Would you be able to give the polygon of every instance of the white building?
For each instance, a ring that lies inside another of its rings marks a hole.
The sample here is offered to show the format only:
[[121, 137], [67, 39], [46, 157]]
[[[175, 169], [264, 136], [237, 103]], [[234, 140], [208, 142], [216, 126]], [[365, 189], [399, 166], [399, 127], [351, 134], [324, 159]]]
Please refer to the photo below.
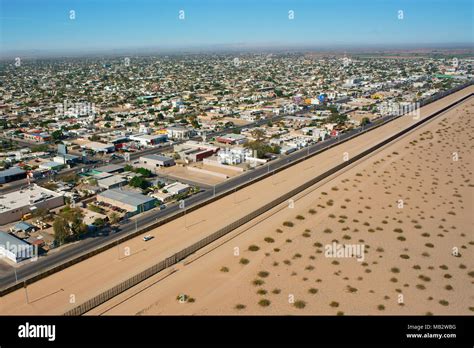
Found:
[[235, 165], [246, 162], [247, 158], [252, 157], [252, 153], [250, 149], [248, 149], [241, 147], [235, 147], [233, 148], [228, 148], [222, 149], [218, 152], [217, 156], [218, 162], [222, 164]]
[[163, 187], [163, 191], [165, 191], [165, 190], [169, 193], [173, 195], [179, 195], [177, 194], [187, 193], [190, 189], [191, 188], [190, 185], [178, 182], [176, 182]]
[[131, 135], [129, 136], [129, 140], [137, 142], [141, 145], [144, 146], [151, 146], [166, 142], [168, 137], [167, 134], [137, 134], [135, 135]]
[[38, 209], [52, 209], [64, 205], [64, 199], [63, 195], [51, 190], [49, 190], [34, 184], [25, 189], [20, 190], [4, 194], [0, 197], [0, 225], [4, 225], [8, 223], [20, 220], [25, 214], [31, 213]]
[[34, 246], [12, 235], [2, 231], [0, 231], [0, 258], [6, 258], [16, 263], [21, 261], [35, 256], [35, 250]]
[[172, 139], [184, 139], [188, 138], [193, 134], [192, 130], [189, 129], [185, 127], [168, 127], [167, 130], [168, 137]]

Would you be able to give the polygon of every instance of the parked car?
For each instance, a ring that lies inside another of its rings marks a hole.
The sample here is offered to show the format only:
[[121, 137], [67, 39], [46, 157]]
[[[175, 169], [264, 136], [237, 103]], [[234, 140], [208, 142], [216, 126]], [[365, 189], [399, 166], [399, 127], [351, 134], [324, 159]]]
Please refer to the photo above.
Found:
[[154, 238], [154, 237], [150, 235], [147, 235], [143, 237], [143, 239], [145, 242], [150, 240]]

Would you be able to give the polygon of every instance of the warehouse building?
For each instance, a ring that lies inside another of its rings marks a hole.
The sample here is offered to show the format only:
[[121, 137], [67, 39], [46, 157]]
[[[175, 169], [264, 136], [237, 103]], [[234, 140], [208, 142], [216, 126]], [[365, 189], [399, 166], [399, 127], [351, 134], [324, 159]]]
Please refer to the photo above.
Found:
[[61, 154], [57, 153], [59, 154], [53, 158], [53, 161], [58, 163], [70, 165], [80, 163], [82, 160], [83, 159], [79, 156], [68, 154], [67, 153]]
[[167, 134], [136, 134], [138, 135], [133, 135], [129, 136], [129, 139], [138, 143], [143, 146], [151, 146], [166, 142], [168, 138]]
[[96, 168], [95, 167], [95, 171], [103, 173], [115, 174], [119, 173], [124, 172], [124, 166], [122, 165], [110, 164], [108, 165], [103, 166]]
[[31, 213], [38, 209], [52, 209], [64, 205], [64, 199], [63, 195], [36, 185], [30, 185], [28, 188], [4, 194], [5, 195], [0, 196], [0, 225], [4, 225], [8, 223], [20, 220], [25, 214]]
[[143, 164], [154, 168], [159, 167], [167, 167], [175, 165], [175, 162], [173, 158], [161, 155], [157, 155], [153, 154], [151, 155], [141, 156], [139, 159], [140, 164]]
[[26, 178], [27, 175], [25, 171], [17, 167], [11, 167], [11, 168], [1, 171], [0, 172], [0, 184], [2, 184]]
[[35, 247], [32, 245], [12, 235], [2, 231], [0, 231], [0, 258], [6, 258], [16, 263], [37, 256], [37, 253], [35, 253]]
[[126, 185], [128, 181], [127, 178], [121, 175], [110, 175], [110, 176], [100, 179], [97, 181], [97, 185], [105, 189], [109, 189], [118, 188]]
[[147, 196], [144, 195], [135, 191], [116, 189], [111, 189], [103, 192], [97, 195], [97, 201], [107, 203], [111, 205], [128, 211], [127, 216], [131, 216], [154, 208], [157, 202], [156, 198]]
[[107, 144], [98, 142], [91, 141], [86, 143], [81, 146], [81, 148], [90, 150], [96, 153], [110, 153], [115, 151], [115, 145], [110, 143]]
[[247, 138], [244, 136], [240, 134], [234, 134], [230, 133], [216, 138], [216, 142], [232, 145], [239, 145], [243, 144], [247, 142]]

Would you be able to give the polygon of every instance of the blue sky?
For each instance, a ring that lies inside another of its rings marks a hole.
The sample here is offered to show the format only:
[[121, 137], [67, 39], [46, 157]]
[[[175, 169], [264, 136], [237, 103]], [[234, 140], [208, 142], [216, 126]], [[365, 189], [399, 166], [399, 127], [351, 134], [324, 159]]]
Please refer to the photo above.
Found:
[[[248, 0], [0, 0], [0, 48], [3, 52], [29, 50], [53, 50], [66, 51], [150, 48], [241, 47], [349, 46], [469, 43], [473, 42], [473, 9], [472, 0]], [[178, 20], [179, 10], [185, 10], [185, 20]], [[75, 10], [76, 20], [69, 19], [69, 10]], [[404, 11], [403, 21], [397, 18], [399, 9]], [[290, 20], [287, 13], [294, 10], [295, 18]]]

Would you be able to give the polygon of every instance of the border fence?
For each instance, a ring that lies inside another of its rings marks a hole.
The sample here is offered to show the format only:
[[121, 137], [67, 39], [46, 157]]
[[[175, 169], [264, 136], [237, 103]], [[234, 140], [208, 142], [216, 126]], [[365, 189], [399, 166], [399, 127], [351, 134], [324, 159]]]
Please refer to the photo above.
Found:
[[[150, 277], [190, 256], [198, 250], [206, 246], [232, 231], [291, 198], [331, 175], [363, 158], [424, 123], [430, 120], [454, 106], [473, 96], [474, 94], [471, 93], [413, 124], [407, 128], [397, 133], [346, 161], [317, 176], [250, 213], [204, 238], [130, 278], [107, 290], [88, 300], [66, 312], [64, 315], [81, 315], [102, 304], [123, 292], [135, 286]], [[449, 91], [442, 92], [435, 95], [420, 103], [423, 106], [447, 96], [473, 84], [473, 80], [467, 83], [459, 86]], [[404, 115], [400, 115], [387, 121], [388, 122]], [[292, 163], [292, 165], [305, 159], [307, 158], [303, 158], [298, 161]], [[311, 155], [315, 155], [321, 151], [319, 151]]]

